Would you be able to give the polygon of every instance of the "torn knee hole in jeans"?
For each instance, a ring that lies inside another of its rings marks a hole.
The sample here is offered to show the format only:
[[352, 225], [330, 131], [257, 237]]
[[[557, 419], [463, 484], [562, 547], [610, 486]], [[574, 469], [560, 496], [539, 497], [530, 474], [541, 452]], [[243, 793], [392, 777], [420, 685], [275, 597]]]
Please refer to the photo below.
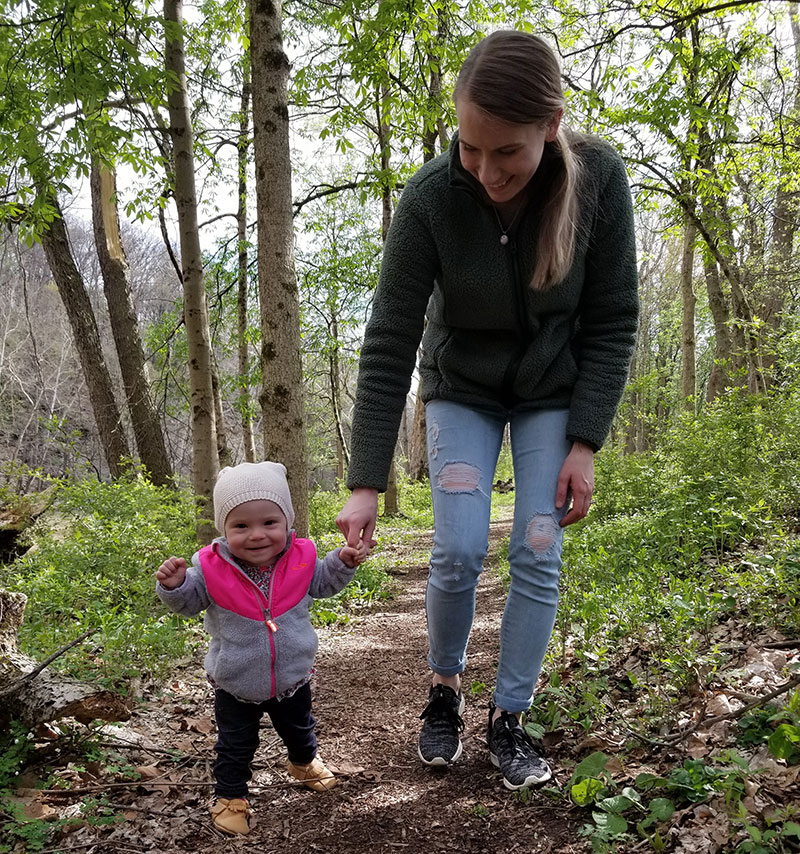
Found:
[[477, 490], [480, 482], [481, 473], [479, 468], [466, 462], [448, 462], [440, 469], [437, 476], [437, 483], [440, 489], [447, 493], [468, 492], [473, 492]]
[[559, 525], [552, 514], [536, 514], [529, 522], [526, 530], [525, 541], [526, 546], [538, 555], [545, 555], [554, 547], [559, 531]]

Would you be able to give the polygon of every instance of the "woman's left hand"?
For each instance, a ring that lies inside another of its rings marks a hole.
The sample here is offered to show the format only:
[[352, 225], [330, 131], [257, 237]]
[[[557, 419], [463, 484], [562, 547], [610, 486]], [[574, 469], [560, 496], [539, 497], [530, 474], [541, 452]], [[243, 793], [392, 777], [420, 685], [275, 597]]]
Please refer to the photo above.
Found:
[[572, 506], [560, 522], [561, 527], [565, 527], [585, 517], [590, 507], [594, 485], [594, 452], [591, 447], [580, 442], [574, 442], [571, 450], [564, 462], [559, 475], [556, 498], [556, 507], [561, 508], [568, 501], [571, 495]]

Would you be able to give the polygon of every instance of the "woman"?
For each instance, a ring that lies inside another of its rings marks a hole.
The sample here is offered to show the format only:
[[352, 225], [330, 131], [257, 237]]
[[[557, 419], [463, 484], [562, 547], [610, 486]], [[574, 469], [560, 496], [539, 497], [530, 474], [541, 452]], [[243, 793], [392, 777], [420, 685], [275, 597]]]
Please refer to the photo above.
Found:
[[625, 384], [637, 326], [637, 273], [631, 197], [622, 160], [608, 144], [571, 133], [561, 123], [564, 105], [558, 62], [544, 40], [526, 33], [501, 30], [480, 41], [465, 61], [453, 90], [459, 129], [446, 153], [421, 167], [404, 189], [385, 245], [380, 280], [361, 353], [348, 482], [352, 495], [336, 521], [350, 544], [373, 541], [379, 492], [384, 488], [426, 314], [419, 392], [426, 406], [428, 448], [435, 526], [426, 601], [432, 679], [419, 740], [419, 757], [428, 765], [445, 766], [460, 757], [464, 702], [461, 686], [479, 576], [488, 547], [491, 489], [505, 427], [510, 424], [515, 484], [515, 511], [509, 551], [511, 581], [502, 621], [497, 679], [489, 714], [487, 738], [492, 762], [502, 770], [505, 787], [516, 789], [542, 783], [552, 776], [546, 761], [520, 724], [521, 713], [529, 708], [556, 614], [563, 528], [587, 515], [593, 490], [593, 455], [605, 441]]

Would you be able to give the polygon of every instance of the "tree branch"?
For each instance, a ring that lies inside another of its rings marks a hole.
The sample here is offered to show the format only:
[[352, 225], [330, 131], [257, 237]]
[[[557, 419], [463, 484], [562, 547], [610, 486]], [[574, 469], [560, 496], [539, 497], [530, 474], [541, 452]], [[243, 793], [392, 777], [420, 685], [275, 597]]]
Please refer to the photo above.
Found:
[[800, 673], [780, 687], [766, 695], [755, 699], [741, 708], [735, 711], [703, 720], [683, 732], [671, 735], [665, 737], [665, 741], [671, 744], [679, 743], [701, 728], [705, 728], [726, 720], [737, 720], [753, 708], [760, 706], [800, 685]]
[[22, 685], [33, 680], [51, 663], [59, 657], [94, 633], [96, 629], [88, 629], [79, 636], [49, 656], [32, 670], [16, 679], [3, 689], [0, 689], [0, 699], [6, 696], [10, 696], [18, 691]]

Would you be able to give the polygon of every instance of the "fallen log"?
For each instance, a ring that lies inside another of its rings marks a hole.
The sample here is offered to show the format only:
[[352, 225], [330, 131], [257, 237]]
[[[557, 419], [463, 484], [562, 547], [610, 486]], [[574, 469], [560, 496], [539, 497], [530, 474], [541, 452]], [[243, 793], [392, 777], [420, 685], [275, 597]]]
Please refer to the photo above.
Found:
[[18, 635], [23, 619], [27, 598], [24, 594], [0, 589], [0, 727], [13, 718], [31, 726], [65, 717], [73, 717], [84, 724], [96, 719], [108, 721], [128, 720], [131, 713], [122, 698], [116, 693], [66, 677], [51, 670], [47, 665], [88, 636], [87, 632], [40, 663], [18, 651]]

